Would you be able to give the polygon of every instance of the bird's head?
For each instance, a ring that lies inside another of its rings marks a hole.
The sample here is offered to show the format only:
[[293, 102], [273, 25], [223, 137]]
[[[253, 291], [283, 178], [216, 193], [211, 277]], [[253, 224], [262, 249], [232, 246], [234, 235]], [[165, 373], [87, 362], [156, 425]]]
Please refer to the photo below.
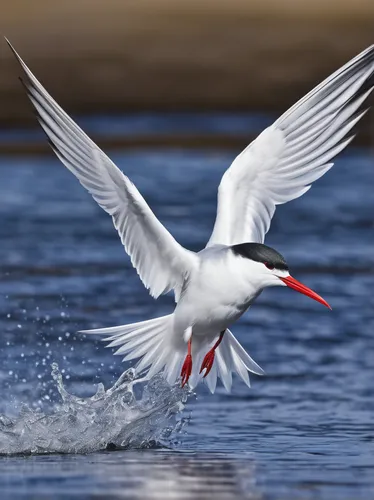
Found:
[[234, 254], [249, 260], [251, 279], [256, 281], [259, 288], [263, 289], [270, 286], [286, 286], [303, 294], [317, 301], [331, 309], [330, 305], [320, 296], [315, 292], [303, 284], [298, 281], [290, 275], [287, 263], [283, 256], [275, 250], [263, 244], [255, 243], [243, 243], [231, 246]]

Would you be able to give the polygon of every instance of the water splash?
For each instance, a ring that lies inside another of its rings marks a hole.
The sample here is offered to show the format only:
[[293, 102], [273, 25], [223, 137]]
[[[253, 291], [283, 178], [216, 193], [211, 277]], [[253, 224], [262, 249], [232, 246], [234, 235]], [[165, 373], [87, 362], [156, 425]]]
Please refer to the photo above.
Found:
[[65, 389], [62, 376], [56, 363], [52, 363], [52, 376], [57, 386], [62, 402], [49, 413], [31, 409], [27, 405], [23, 405], [18, 416], [12, 419], [0, 414], [0, 454], [85, 453], [108, 449], [146, 448], [170, 444], [173, 438], [183, 427], [185, 419], [178, 417], [184, 407], [188, 393], [178, 385], [172, 387], [159, 375], [150, 380], [136, 377], [132, 368], [123, 373], [112, 387], [105, 390], [103, 384], [99, 384], [96, 392], [92, 397], [82, 398], [72, 395]]

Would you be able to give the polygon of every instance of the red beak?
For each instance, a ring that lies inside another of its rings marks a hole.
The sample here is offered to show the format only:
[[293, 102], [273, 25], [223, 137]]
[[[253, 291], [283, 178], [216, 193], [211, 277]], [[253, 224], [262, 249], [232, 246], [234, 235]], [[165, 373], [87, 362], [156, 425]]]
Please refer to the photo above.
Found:
[[320, 296], [312, 290], [301, 283], [294, 278], [290, 276], [289, 276], [285, 278], [279, 277], [287, 286], [319, 302], [327, 307], [331, 310], [332, 309], [330, 305]]

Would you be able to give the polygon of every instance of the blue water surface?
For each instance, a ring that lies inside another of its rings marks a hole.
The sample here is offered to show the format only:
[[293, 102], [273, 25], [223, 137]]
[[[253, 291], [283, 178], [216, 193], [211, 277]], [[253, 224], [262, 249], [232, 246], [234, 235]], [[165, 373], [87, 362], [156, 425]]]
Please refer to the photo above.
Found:
[[[55, 498], [202, 499], [206, 498], [297, 499], [365, 499], [374, 498], [374, 159], [370, 150], [352, 148], [338, 158], [335, 167], [303, 197], [278, 209], [266, 242], [285, 255], [293, 275], [321, 294], [333, 307], [332, 312], [289, 289], [267, 289], [250, 311], [231, 329], [251, 355], [266, 371], [265, 377], [253, 376], [251, 390], [237, 379], [228, 395], [221, 386], [213, 396], [201, 385], [195, 398], [190, 398], [184, 413], [191, 419], [175, 443], [166, 448], [93, 453], [88, 455], [0, 456], [0, 487], [3, 498]], [[70, 392], [83, 396], [91, 395], [100, 381], [109, 387], [126, 367], [99, 340], [76, 335], [76, 330], [139, 321], [171, 312], [174, 298], [165, 295], [155, 302], [145, 290], [124, 251], [109, 217], [100, 209], [70, 173], [53, 157], [0, 157], [0, 317], [1, 333], [0, 354], [1, 412], [11, 416], [18, 413], [22, 402], [45, 409], [59, 398], [50, 375], [50, 363], [58, 362]], [[204, 247], [214, 223], [218, 182], [238, 151], [145, 150], [117, 152], [111, 156], [137, 186], [154, 211], [181, 244], [195, 251]], [[230, 117], [225, 122], [217, 128], [229, 128]]]

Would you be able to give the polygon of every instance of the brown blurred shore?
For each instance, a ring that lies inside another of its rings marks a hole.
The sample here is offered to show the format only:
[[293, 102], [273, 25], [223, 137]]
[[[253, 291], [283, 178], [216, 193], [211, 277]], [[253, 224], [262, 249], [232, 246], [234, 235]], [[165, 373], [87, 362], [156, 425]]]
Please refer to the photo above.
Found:
[[[174, 133], [145, 135], [129, 137], [125, 136], [112, 138], [110, 137], [96, 136], [90, 133], [90, 136], [104, 151], [140, 149], [144, 150], [148, 148], [154, 151], [159, 148], [162, 149], [190, 149], [202, 149], [227, 150], [231, 149], [234, 153], [238, 153], [244, 149], [258, 134], [260, 130], [256, 133], [251, 133], [231, 135], [225, 134], [203, 134], [199, 133], [193, 134], [189, 133], [179, 134]], [[0, 155], [34, 156], [49, 155], [53, 155], [52, 150], [49, 144], [46, 140], [36, 140], [32, 142], [19, 140], [20, 141], [0, 142]], [[350, 146], [363, 146], [368, 147], [374, 152], [374, 128], [368, 124], [359, 127], [359, 132], [354, 139]]]
[[[277, 112], [283, 110], [331, 72], [374, 41], [374, 0], [191, 0], [187, 1], [167, 0], [67, 0], [60, 2], [53, 0], [16, 0], [3, 5], [0, 23], [1, 33], [7, 36], [38, 77], [57, 100], [71, 113], [119, 112], [149, 110], [256, 110]], [[36, 124], [17, 77], [21, 72], [4, 41], [0, 43], [0, 127]]]

